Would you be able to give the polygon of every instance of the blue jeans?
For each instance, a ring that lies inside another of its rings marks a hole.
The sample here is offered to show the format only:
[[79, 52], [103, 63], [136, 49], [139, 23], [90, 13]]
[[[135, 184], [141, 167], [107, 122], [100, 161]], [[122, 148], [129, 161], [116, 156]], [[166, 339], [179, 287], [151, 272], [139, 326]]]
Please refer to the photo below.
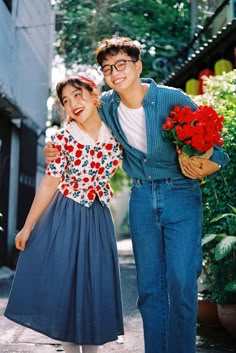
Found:
[[169, 179], [150, 182], [134, 179], [130, 200], [129, 211], [130, 227], [137, 273], [138, 299], [138, 307], [141, 313], [143, 322], [145, 347], [145, 353], [195, 353], [197, 305], [197, 279], [201, 272], [201, 265], [202, 261], [201, 252], [202, 208], [201, 191], [198, 181], [185, 178]]

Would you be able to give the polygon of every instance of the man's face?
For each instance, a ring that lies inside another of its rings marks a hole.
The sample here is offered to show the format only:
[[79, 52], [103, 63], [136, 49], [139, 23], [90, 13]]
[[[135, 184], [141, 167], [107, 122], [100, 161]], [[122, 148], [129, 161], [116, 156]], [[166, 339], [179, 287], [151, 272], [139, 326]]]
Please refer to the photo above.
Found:
[[106, 57], [102, 64], [102, 70], [104, 74], [104, 78], [107, 85], [119, 93], [125, 92], [127, 90], [131, 91], [133, 86], [134, 88], [138, 82], [139, 84], [139, 77], [142, 70], [142, 65], [141, 60], [135, 61], [125, 53], [122, 51], [114, 55], [110, 55]]

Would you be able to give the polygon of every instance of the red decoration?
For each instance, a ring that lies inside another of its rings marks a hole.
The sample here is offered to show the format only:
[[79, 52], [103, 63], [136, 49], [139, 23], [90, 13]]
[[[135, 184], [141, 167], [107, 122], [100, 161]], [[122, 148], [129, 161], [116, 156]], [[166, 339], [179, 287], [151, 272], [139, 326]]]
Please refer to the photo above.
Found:
[[208, 69], [203, 69], [205, 70], [200, 71], [198, 77], [198, 94], [202, 94], [204, 93], [203, 84], [203, 78], [204, 76], [209, 77], [214, 75], [214, 72], [212, 70]]

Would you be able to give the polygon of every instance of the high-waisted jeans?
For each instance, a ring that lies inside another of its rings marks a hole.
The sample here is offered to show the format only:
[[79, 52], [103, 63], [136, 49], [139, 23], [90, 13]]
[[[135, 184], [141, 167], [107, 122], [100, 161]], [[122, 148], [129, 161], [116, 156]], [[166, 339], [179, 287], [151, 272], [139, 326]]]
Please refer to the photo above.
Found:
[[138, 300], [138, 307], [141, 313], [143, 322], [145, 346], [145, 353], [195, 353], [197, 305], [197, 279], [201, 272], [201, 265], [202, 261], [201, 250], [202, 210], [201, 190], [198, 181], [185, 178], [169, 179], [150, 182], [134, 179], [130, 200], [129, 211], [130, 227], [137, 272]]

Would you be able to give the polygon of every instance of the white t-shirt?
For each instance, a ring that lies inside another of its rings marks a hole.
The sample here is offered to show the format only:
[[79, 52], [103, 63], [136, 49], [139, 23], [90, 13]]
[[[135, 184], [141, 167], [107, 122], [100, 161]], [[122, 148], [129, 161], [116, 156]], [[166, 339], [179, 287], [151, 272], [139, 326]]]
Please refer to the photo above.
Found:
[[118, 110], [119, 121], [128, 141], [131, 146], [147, 154], [147, 142], [146, 133], [145, 114], [143, 106], [134, 109], [128, 108], [121, 100]]

